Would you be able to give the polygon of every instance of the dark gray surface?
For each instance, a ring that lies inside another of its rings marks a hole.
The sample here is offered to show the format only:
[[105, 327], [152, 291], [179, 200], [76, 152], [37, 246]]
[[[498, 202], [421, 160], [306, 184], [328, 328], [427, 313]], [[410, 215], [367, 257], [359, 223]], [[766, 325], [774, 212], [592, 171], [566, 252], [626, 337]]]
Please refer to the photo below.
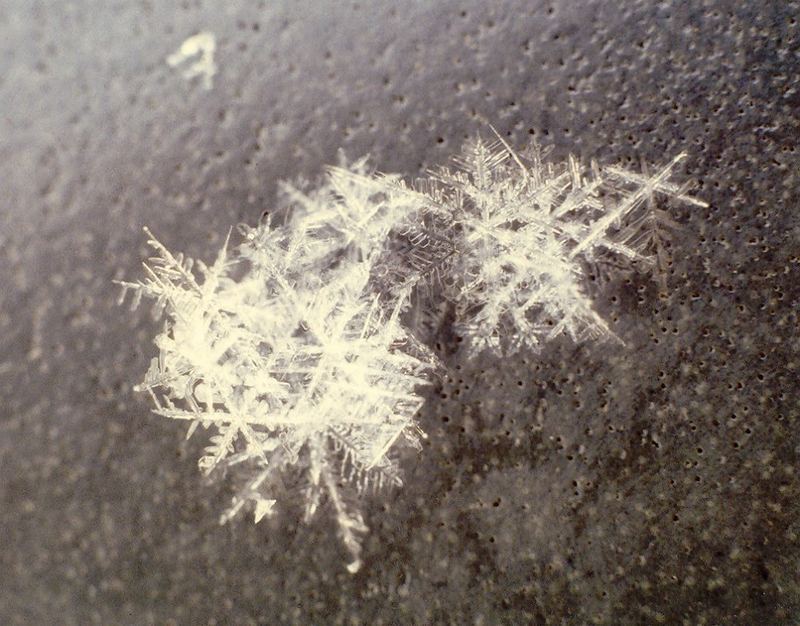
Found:
[[[794, 624], [800, 622], [797, 307], [800, 297], [797, 141], [800, 119], [798, 2], [444, 2], [279, 4], [268, 2], [6, 2], [0, 3], [0, 538], [0, 622], [5, 624], [312, 623]], [[226, 482], [205, 486], [195, 466], [202, 441], [182, 442], [183, 427], [149, 415], [147, 399], [132, 393], [151, 355], [154, 327], [145, 308], [131, 315], [116, 306], [112, 277], [136, 277], [146, 252], [140, 226], [148, 224], [169, 246], [208, 260], [233, 222], [253, 222], [272, 204], [278, 179], [319, 174], [341, 146], [351, 157], [370, 152], [380, 168], [413, 176], [457, 150], [465, 135], [486, 129], [485, 119], [520, 146], [533, 135], [563, 155], [662, 162], [683, 149], [692, 154], [683, 174], [695, 177], [710, 210], [677, 210], [685, 229], [676, 242], [671, 297], [662, 299], [644, 277], [615, 280], [598, 293], [598, 306], [627, 344], [624, 348], [555, 343], [542, 354], [470, 364], [450, 357], [451, 374], [431, 394], [421, 422], [430, 437], [422, 455], [405, 457], [406, 488], [366, 503], [369, 534], [362, 572], [349, 576], [332, 521], [323, 514], [309, 526], [299, 525], [296, 507], [256, 526], [244, 519], [224, 528], [216, 523], [231, 491]], [[199, 29], [217, 34], [219, 71], [211, 91], [183, 80], [164, 58]]]

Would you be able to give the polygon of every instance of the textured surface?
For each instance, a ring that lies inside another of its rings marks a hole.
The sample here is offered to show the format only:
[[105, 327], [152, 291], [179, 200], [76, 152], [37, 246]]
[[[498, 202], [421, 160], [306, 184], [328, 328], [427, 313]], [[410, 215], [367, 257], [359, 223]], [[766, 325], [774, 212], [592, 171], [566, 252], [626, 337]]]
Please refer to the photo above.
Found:
[[[800, 5], [795, 2], [495, 2], [316, 3], [112, 2], [48, 3], [10, 0], [0, 6], [0, 532], [0, 622], [12, 624], [337, 623], [793, 624], [800, 621], [800, 565], [797, 306], [800, 299], [797, 136], [800, 131]], [[664, 298], [642, 277], [614, 280], [602, 288], [599, 305], [627, 346], [610, 348], [559, 342], [541, 354], [501, 361], [463, 362], [445, 334], [439, 340], [451, 368], [422, 411], [429, 438], [422, 456], [405, 458], [406, 488], [368, 506], [364, 569], [352, 578], [342, 567], [344, 556], [329, 518], [304, 527], [291, 512], [254, 527], [248, 520], [223, 528], [216, 523], [231, 489], [224, 482], [204, 486], [194, 463], [201, 442], [183, 442], [183, 428], [150, 415], [146, 398], [131, 393], [149, 361], [154, 326], [143, 309], [132, 316], [117, 308], [111, 278], [136, 276], [146, 251], [141, 226], [147, 223], [169, 247], [209, 259], [232, 223], [254, 220], [271, 205], [278, 179], [317, 175], [342, 146], [350, 157], [369, 152], [382, 169], [413, 175], [442, 160], [489, 121], [518, 146], [533, 136], [557, 150], [610, 161], [662, 161], [684, 149], [692, 155], [684, 171], [712, 208], [675, 213], [686, 229], [675, 242], [670, 298]], [[165, 58], [201, 29], [215, 33], [217, 73], [210, 91], [167, 65]]]

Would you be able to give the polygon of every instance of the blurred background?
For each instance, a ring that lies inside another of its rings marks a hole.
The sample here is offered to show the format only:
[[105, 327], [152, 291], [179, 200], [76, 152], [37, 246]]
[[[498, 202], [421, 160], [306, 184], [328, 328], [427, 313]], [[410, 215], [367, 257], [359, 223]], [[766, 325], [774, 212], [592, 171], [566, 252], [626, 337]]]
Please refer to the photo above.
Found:
[[[316, 2], [126, 2], [2, 0], [0, 7], [0, 549], [0, 624], [800, 624], [800, 482], [798, 471], [800, 236], [797, 136], [800, 131], [800, 2], [643, 0]], [[420, 423], [429, 436], [422, 453], [404, 455], [405, 488], [364, 501], [368, 535], [361, 572], [350, 576], [333, 520], [324, 510], [307, 526], [292, 505], [256, 526], [243, 517], [224, 527], [217, 523], [233, 492], [225, 480], [206, 485], [196, 467], [203, 437], [184, 442], [184, 426], [151, 415], [148, 398], [132, 391], [156, 351], [148, 309], [117, 308], [114, 278], [137, 278], [146, 252], [144, 224], [171, 249], [211, 260], [231, 226], [273, 209], [279, 180], [318, 177], [342, 148], [351, 159], [369, 153], [378, 169], [414, 177], [447, 158], [490, 122], [516, 147], [535, 139], [562, 158], [570, 153], [611, 163], [663, 163], [683, 150], [691, 155], [677, 178], [697, 181], [694, 192], [710, 209], [676, 207], [672, 215], [684, 227], [675, 239], [666, 298], [646, 276], [619, 277], [595, 289], [597, 307], [627, 345], [578, 345], [559, 339], [541, 353], [466, 361], [446, 328], [438, 343], [449, 369], [429, 393]], [[214, 76], [185, 78], [196, 57], [172, 66], [166, 59], [197, 33], [212, 33]]]

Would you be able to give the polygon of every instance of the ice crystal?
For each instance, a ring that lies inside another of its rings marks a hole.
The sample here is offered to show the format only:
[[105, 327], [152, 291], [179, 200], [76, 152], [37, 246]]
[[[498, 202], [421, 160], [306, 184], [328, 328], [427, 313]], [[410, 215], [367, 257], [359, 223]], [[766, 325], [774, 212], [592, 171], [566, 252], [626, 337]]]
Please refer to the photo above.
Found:
[[535, 146], [519, 155], [498, 135], [494, 142], [476, 138], [468, 142], [451, 167], [435, 169], [420, 193], [429, 199], [419, 209], [428, 210], [439, 220], [449, 211], [449, 231], [456, 254], [450, 261], [453, 288], [447, 291], [459, 310], [460, 328], [473, 349], [515, 350], [521, 347], [538, 348], [547, 340], [565, 332], [576, 341], [615, 336], [608, 324], [595, 310], [588, 288], [588, 267], [618, 259], [660, 269], [662, 278], [668, 264], [663, 226], [673, 227], [677, 225], [657, 203], [657, 196], [666, 196], [698, 206], [706, 204], [687, 195], [688, 185], [679, 186], [669, 181], [675, 166], [686, 156], [682, 153], [652, 175], [615, 167], [601, 168], [595, 161], [586, 164], [571, 156], [562, 163], [548, 162], [546, 152]]
[[153, 359], [140, 387], [151, 394], [159, 416], [189, 422], [188, 436], [201, 426], [212, 431], [198, 466], [207, 474], [221, 467], [245, 468], [243, 486], [221, 518], [224, 523], [247, 507], [258, 521], [271, 514], [283, 496], [277, 479], [300, 469], [306, 475], [306, 518], [310, 518], [325, 499], [335, 511], [342, 540], [352, 557], [351, 572], [360, 566], [361, 537], [367, 530], [352, 492], [401, 482], [392, 451], [399, 440], [415, 443], [421, 434], [413, 419], [423, 401], [418, 388], [427, 382], [434, 358], [407, 327], [421, 336], [423, 327], [441, 330], [452, 313], [471, 350], [536, 348], [561, 333], [578, 340], [615, 336], [608, 323], [594, 310], [588, 274], [600, 266], [612, 273], [625, 267], [652, 269], [663, 289], [671, 261], [667, 237], [679, 226], [663, 203], [665, 198], [695, 206], [706, 204], [688, 195], [689, 185], [670, 182], [683, 153], [651, 174], [644, 165], [639, 172], [570, 158], [555, 163], [536, 145], [518, 155], [496, 132], [496, 140], [471, 139], [453, 162], [409, 186], [398, 176], [372, 173], [365, 160], [330, 168], [321, 185], [283, 184], [286, 211], [280, 226], [268, 218], [256, 227], [240, 226], [241, 243], [229, 250], [229, 239], [210, 266], [173, 254], [147, 231], [155, 254], [145, 266], [145, 280], [122, 283], [124, 293], [133, 292], [135, 307], [143, 296], [155, 300], [156, 310], [167, 319], [156, 341], [160, 354]]
[[217, 72], [217, 67], [214, 61], [214, 57], [216, 49], [216, 39], [213, 33], [205, 31], [189, 37], [185, 40], [177, 50], [166, 58], [167, 64], [171, 67], [176, 67], [194, 59], [182, 73], [185, 80], [191, 80], [198, 76], [202, 78], [203, 87], [207, 90], [211, 89], [213, 85], [213, 78]]
[[332, 169], [325, 186], [311, 197], [295, 192], [296, 209], [289, 223], [275, 228], [269, 219], [257, 227], [240, 226], [243, 242], [229, 253], [228, 241], [211, 266], [174, 255], [148, 232], [155, 255], [145, 266], [147, 276], [142, 282], [122, 282], [123, 291], [134, 291], [134, 306], [142, 296], [155, 300], [157, 309], [167, 314], [164, 330], [155, 338], [160, 354], [153, 359], [141, 387], [152, 395], [157, 415], [189, 422], [189, 437], [200, 425], [213, 431], [198, 467], [207, 474], [220, 466], [247, 465], [250, 478], [221, 520], [226, 521], [246, 506], [252, 506], [256, 522], [271, 512], [279, 494], [269, 492], [277, 476], [295, 466], [305, 468], [308, 479], [307, 517], [312, 517], [324, 493], [334, 507], [342, 538], [353, 559], [350, 569], [359, 568], [360, 535], [367, 530], [356, 506], [338, 484], [344, 480], [362, 489], [400, 483], [399, 472], [389, 453], [400, 438], [415, 443], [420, 433], [413, 418], [423, 401], [418, 391], [432, 358], [406, 331], [399, 320], [408, 293], [377, 294], [369, 283], [376, 245], [395, 221], [393, 206], [379, 184], [355, 170]]

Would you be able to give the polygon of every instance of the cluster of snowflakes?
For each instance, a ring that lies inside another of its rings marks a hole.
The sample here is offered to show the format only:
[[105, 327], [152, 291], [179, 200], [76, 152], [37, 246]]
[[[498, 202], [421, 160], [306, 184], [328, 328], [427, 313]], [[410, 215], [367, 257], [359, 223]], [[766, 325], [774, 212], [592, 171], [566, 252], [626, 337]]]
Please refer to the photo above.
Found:
[[147, 276], [140, 282], [122, 282], [123, 294], [133, 291], [135, 307], [143, 296], [152, 299], [167, 322], [155, 341], [160, 351], [139, 387], [151, 393], [158, 415], [189, 422], [189, 436], [200, 426], [213, 432], [198, 466], [207, 473], [222, 466], [247, 467], [245, 484], [222, 519], [223, 523], [245, 507], [252, 507], [257, 522], [272, 511], [280, 477], [293, 468], [303, 468], [307, 479], [306, 516], [311, 517], [324, 497], [332, 504], [353, 572], [360, 567], [361, 538], [367, 529], [346, 482], [363, 489], [401, 482], [393, 453], [397, 441], [416, 443], [421, 435], [414, 418], [424, 401], [419, 389], [428, 382], [438, 361], [418, 338], [414, 313], [444, 302], [455, 311], [457, 328], [471, 351], [533, 349], [563, 332], [577, 340], [614, 336], [607, 323], [593, 310], [586, 274], [599, 264], [627, 264], [652, 268], [663, 277], [671, 261], [664, 240], [676, 225], [659, 203], [661, 195], [702, 206], [669, 178], [681, 155], [653, 174], [582, 163], [571, 157], [562, 164], [549, 163], [538, 146], [518, 155], [499, 136], [492, 143], [477, 138], [467, 143], [451, 167], [439, 169], [410, 186], [398, 176], [370, 173], [365, 161], [329, 169], [324, 183], [311, 191], [284, 184], [286, 210], [279, 226], [268, 219], [256, 227], [240, 226], [241, 242], [230, 251], [228, 241], [211, 266], [175, 255], [150, 235], [156, 255], [145, 265]]

